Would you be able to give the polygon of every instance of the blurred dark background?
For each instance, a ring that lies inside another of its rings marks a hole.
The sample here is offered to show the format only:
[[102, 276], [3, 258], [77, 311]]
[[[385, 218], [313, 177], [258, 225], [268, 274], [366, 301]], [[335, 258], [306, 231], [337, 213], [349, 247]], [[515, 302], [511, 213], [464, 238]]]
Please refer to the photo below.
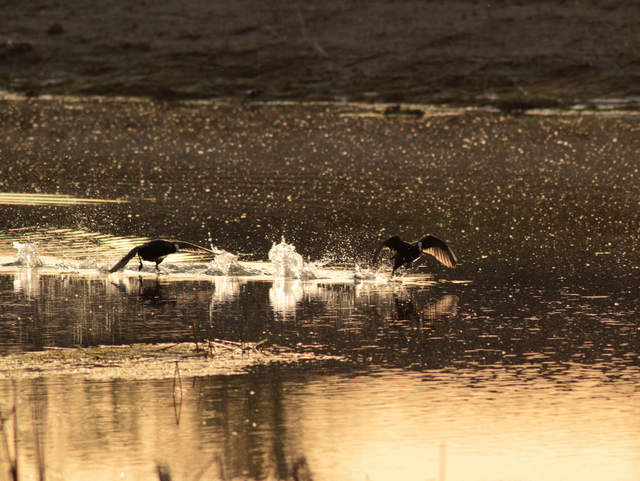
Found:
[[263, 99], [331, 99], [480, 104], [488, 103], [508, 108], [564, 105], [596, 98], [626, 98], [640, 95], [640, 2], [633, 0], [567, 1], [512, 0], [484, 1], [317, 1], [307, 2], [240, 0], [233, 1], [183, 0], [138, 1], [118, 0], [95, 2], [84, 0], [3, 0], [0, 11], [0, 89], [36, 94], [42, 92], [149, 96], [162, 99], [216, 97]]

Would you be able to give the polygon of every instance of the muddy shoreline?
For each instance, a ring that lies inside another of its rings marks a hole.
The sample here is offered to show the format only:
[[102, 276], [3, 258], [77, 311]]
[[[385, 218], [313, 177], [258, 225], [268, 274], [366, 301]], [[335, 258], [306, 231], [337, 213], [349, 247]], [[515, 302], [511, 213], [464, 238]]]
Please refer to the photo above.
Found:
[[599, 98], [633, 98], [640, 95], [640, 3], [624, 1], [574, 2], [501, 1], [489, 4], [462, 0], [454, 2], [317, 2], [305, 3], [241, 1], [237, 2], [173, 1], [132, 3], [119, 0], [95, 4], [86, 0], [21, 2], [8, 0], [0, 9], [5, 20], [0, 27], [0, 90], [37, 95], [45, 93], [142, 96], [162, 99], [209, 98], [377, 101], [470, 104], [490, 104], [509, 109], [567, 105]]

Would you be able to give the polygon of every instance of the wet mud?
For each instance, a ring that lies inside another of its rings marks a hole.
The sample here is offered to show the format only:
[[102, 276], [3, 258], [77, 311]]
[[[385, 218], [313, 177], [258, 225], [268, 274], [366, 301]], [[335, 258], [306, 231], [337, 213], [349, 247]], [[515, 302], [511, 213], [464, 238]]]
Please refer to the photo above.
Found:
[[237, 375], [267, 364], [294, 365], [308, 361], [321, 362], [340, 358], [293, 351], [282, 347], [267, 346], [263, 343], [238, 342], [226, 340], [206, 339], [200, 342], [156, 343], [93, 346], [86, 348], [77, 347], [54, 348], [2, 356], [0, 360], [0, 378], [16, 380], [60, 375], [100, 381], [109, 381], [114, 379], [135, 381], [197, 377], [219, 375]]

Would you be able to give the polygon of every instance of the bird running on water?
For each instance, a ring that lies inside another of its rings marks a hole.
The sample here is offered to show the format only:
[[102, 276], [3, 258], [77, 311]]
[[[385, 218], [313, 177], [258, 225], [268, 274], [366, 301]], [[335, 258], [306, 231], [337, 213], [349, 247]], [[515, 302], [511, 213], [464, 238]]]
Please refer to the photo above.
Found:
[[392, 252], [393, 266], [392, 277], [397, 269], [402, 266], [409, 268], [413, 262], [420, 258], [423, 252], [427, 253], [433, 256], [441, 263], [447, 267], [452, 268], [456, 267], [457, 259], [455, 255], [445, 242], [431, 235], [427, 235], [418, 241], [413, 243], [406, 242], [396, 235], [382, 242], [375, 252], [372, 261], [375, 265], [379, 252], [384, 248], [389, 248]]
[[109, 272], [112, 273], [124, 268], [129, 261], [137, 255], [139, 259], [139, 266], [138, 270], [141, 270], [143, 266], [142, 260], [155, 262], [157, 271], [159, 271], [159, 265], [168, 255], [179, 252], [182, 250], [189, 251], [203, 251], [212, 254], [220, 253], [197, 245], [183, 241], [170, 241], [157, 239], [138, 246], [130, 250], [116, 265], [111, 268]]

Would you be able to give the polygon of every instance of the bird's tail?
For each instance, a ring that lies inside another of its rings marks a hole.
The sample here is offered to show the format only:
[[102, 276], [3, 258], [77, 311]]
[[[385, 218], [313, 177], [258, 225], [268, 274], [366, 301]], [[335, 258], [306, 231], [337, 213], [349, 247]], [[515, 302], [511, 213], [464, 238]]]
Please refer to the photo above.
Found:
[[136, 255], [138, 251], [138, 247], [137, 247], [133, 249], [120, 260], [116, 265], [111, 268], [109, 272], [112, 273], [117, 271], [121, 269], [126, 266], [127, 263]]

